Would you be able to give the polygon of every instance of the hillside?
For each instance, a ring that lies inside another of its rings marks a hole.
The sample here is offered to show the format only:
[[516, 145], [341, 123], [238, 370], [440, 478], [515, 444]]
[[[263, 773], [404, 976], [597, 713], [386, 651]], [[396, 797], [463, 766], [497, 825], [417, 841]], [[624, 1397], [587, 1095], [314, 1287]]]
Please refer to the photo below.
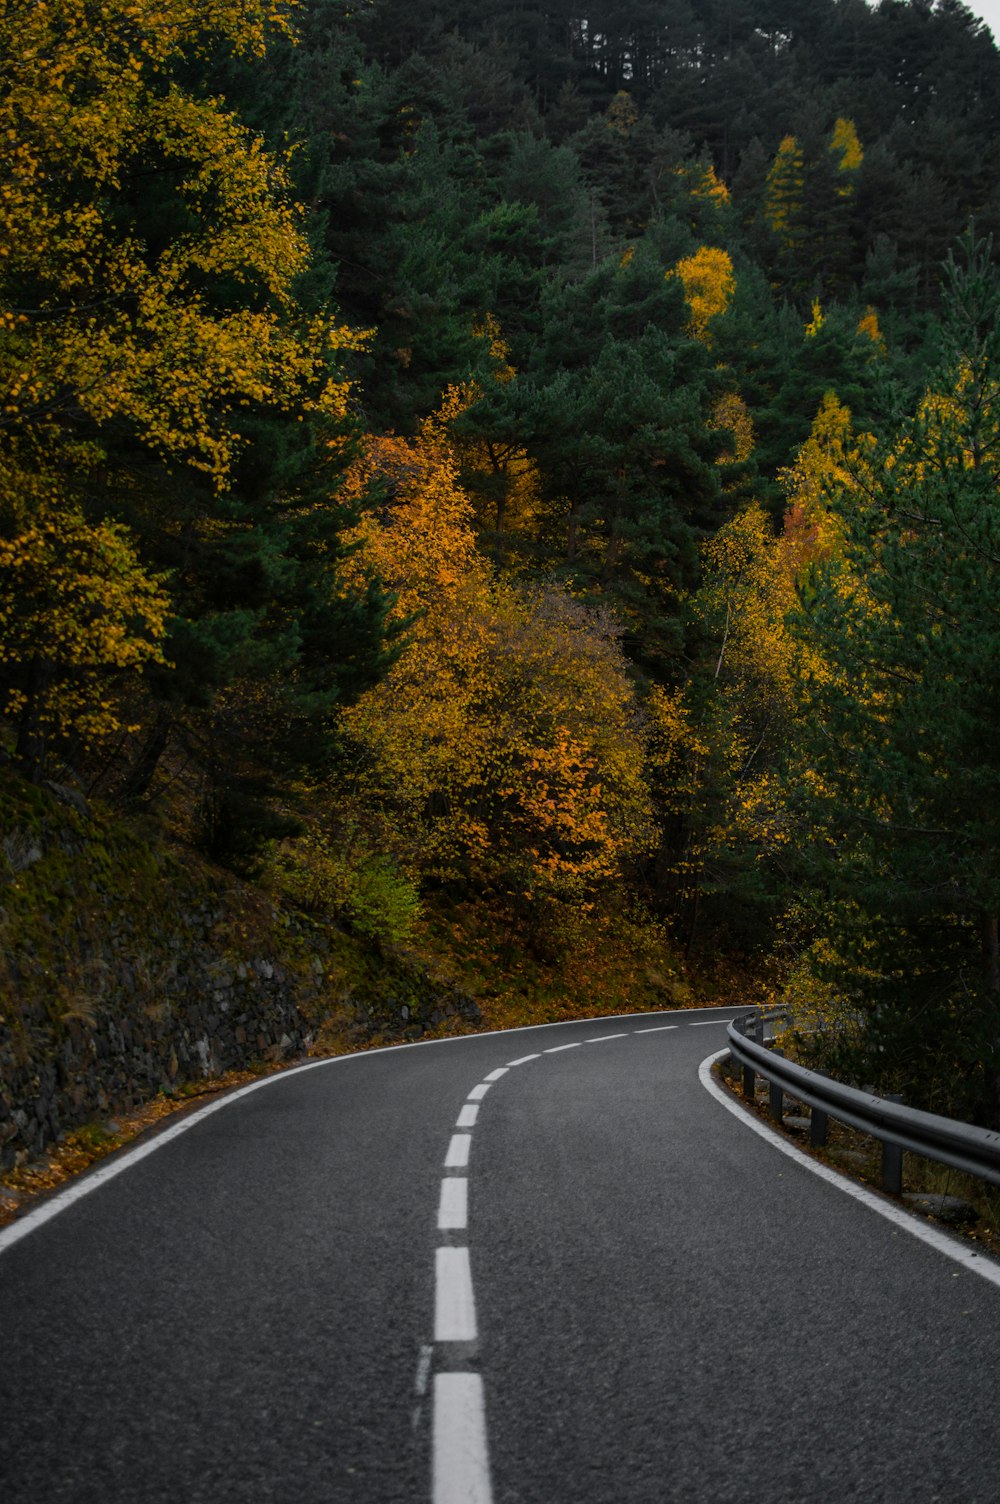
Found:
[[[940, 1110], [1000, 1123], [1000, 838], [996, 708], [1000, 289], [991, 236], [999, 221], [1000, 59], [986, 29], [957, 0], [816, 0], [748, 6], [667, 0], [574, 12], [563, 5], [227, 0], [208, 15], [192, 0], [120, 8], [101, 0], [84, 13], [0, 5], [5, 192], [0, 199], [0, 710], [6, 1121], [31, 1107], [17, 1143], [214, 1069], [345, 1040], [449, 1026], [442, 996], [502, 1024], [677, 1000], [714, 985], [779, 996], [824, 1020], [832, 1065]], [[108, 1086], [57, 1066], [64, 1052], [142, 1065]]]

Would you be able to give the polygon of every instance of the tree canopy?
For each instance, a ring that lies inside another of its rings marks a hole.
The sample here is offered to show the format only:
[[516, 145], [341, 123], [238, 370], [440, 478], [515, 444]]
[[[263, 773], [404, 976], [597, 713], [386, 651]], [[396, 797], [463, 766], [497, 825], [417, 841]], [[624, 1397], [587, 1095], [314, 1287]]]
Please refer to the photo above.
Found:
[[959, 0], [770, 0], [765, 4], [602, 0], [584, 16], [566, 4], [305, 0], [0, 0], [0, 753], [30, 778], [69, 779], [124, 809], [156, 811], [173, 834], [374, 938], [397, 944], [467, 899], [538, 958], [624, 932], [702, 965], [724, 951], [749, 970], [767, 961], [791, 996], [822, 997], [845, 1069], [936, 1093], [1000, 1122], [996, 653], [997, 287], [991, 237], [1000, 227], [1000, 58], [987, 30]]

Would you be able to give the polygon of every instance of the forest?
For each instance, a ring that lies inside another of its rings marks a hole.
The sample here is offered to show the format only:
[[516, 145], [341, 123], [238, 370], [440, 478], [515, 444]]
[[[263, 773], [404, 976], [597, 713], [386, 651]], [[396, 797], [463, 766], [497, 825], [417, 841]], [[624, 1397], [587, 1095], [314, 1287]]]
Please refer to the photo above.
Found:
[[495, 978], [531, 1021], [553, 1005], [539, 978], [626, 1000], [639, 975], [789, 1002], [801, 1020], [820, 1020], [825, 1064], [930, 1108], [1000, 1125], [1000, 274], [1000, 58], [987, 28], [952, 0], [573, 0], [1, 0], [0, 22], [0, 760], [18, 778], [71, 785], [279, 898], [384, 947], [412, 947]]

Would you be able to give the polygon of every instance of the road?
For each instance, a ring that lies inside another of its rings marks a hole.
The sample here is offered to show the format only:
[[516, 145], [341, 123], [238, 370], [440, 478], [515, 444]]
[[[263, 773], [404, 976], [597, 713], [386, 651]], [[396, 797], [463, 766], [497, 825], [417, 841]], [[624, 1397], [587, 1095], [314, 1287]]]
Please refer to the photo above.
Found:
[[204, 1115], [25, 1235], [0, 1245], [0, 1498], [7, 1504], [415, 1504], [698, 1504], [702, 1501], [837, 1504], [850, 1500], [993, 1504], [1000, 1495], [1000, 1452], [993, 1388], [1000, 1358], [1000, 1290], [789, 1160], [723, 1108], [699, 1083], [698, 1063], [723, 1046], [725, 1012], [698, 1012], [606, 1019], [372, 1052], [281, 1075]]

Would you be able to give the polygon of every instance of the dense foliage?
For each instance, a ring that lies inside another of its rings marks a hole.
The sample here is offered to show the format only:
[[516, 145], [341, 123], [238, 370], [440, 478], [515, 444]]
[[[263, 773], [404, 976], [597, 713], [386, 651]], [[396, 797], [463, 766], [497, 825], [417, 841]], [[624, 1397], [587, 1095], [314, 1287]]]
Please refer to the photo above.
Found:
[[29, 777], [74, 780], [122, 808], [147, 807], [214, 857], [377, 940], [401, 941], [474, 899], [524, 957], [568, 958], [617, 933], [648, 957], [736, 955], [824, 1013], [840, 1067], [1000, 1122], [1000, 831], [997, 827], [998, 290], [989, 237], [1000, 225], [1000, 54], [960, 0], [631, 1], [579, 9], [554, 1], [285, 0], [0, 0], [0, 750]]

